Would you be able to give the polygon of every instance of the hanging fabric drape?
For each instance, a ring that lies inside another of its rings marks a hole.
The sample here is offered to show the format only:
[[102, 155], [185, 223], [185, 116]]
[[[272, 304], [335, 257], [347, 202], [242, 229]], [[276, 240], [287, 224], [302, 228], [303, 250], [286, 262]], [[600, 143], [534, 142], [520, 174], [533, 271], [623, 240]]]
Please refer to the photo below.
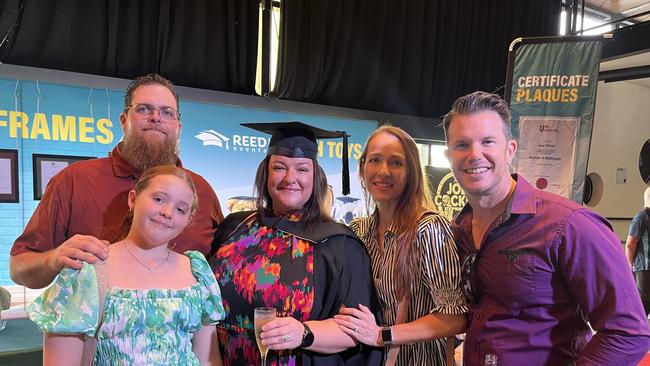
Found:
[[[160, 73], [179, 85], [246, 94], [254, 94], [258, 30], [258, 0], [194, 0], [190, 1], [98, 0], [36, 1], [12, 0], [0, 0], [0, 39], [8, 38], [0, 48], [0, 62], [132, 79], [137, 76], [152, 72]], [[24, 9], [18, 11], [24, 2]]]
[[403, 0], [335, 0], [321, 1], [283, 0], [281, 4], [282, 23], [278, 75], [274, 95], [283, 99], [437, 118], [447, 112], [456, 97], [478, 89], [492, 91], [504, 85], [508, 46], [513, 39], [523, 36], [554, 35], [559, 31], [560, 0]]

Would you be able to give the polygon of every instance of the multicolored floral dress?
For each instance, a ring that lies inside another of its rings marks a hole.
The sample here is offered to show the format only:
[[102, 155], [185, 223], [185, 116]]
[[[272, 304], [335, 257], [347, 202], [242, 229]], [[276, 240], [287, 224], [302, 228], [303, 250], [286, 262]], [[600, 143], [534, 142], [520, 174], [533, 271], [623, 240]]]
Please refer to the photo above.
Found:
[[[194, 285], [181, 289], [157, 289], [137, 290], [111, 287], [106, 290], [102, 325], [99, 329], [95, 365], [201, 365], [192, 350], [191, 336], [204, 325], [214, 324], [224, 318], [224, 312], [219, 288], [207, 262], [202, 254], [196, 251], [189, 251], [184, 254], [190, 259], [192, 273], [197, 280]], [[66, 268], [57, 276], [54, 283], [27, 308], [29, 316], [44, 332], [63, 334], [81, 334], [93, 337], [99, 320], [98, 291], [94, 266], [84, 263], [82, 270]]]
[[[276, 307], [279, 316], [291, 316], [300, 321], [309, 321], [314, 299], [313, 279], [314, 275], [314, 248], [308, 241], [285, 232], [262, 225], [256, 220], [248, 220], [237, 229], [219, 248], [210, 260], [211, 265], [222, 291], [227, 316], [217, 327], [222, 357], [225, 365], [258, 365], [260, 361], [260, 354], [255, 341], [253, 313], [256, 307]], [[301, 349], [280, 352], [269, 351], [267, 358], [267, 365], [300, 365]], [[298, 221], [298, 216], [288, 216], [289, 221]]]

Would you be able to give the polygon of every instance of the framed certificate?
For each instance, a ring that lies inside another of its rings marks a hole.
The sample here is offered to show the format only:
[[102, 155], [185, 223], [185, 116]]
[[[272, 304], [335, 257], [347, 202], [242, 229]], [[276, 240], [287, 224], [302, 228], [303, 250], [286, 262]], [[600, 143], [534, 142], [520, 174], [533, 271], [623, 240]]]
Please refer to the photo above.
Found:
[[19, 202], [18, 168], [18, 150], [0, 149], [0, 203], [15, 203]]
[[52, 177], [69, 165], [82, 160], [92, 159], [95, 157], [75, 156], [59, 155], [37, 154], [33, 154], [34, 189], [34, 199], [39, 201], [42, 197], [46, 187]]

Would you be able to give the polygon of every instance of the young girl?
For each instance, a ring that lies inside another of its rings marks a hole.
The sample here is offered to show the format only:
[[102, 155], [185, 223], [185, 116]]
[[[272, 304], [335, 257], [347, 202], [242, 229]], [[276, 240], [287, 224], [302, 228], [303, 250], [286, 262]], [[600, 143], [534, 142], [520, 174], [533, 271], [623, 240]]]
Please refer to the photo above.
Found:
[[98, 365], [221, 365], [216, 340], [214, 324], [225, 317], [219, 287], [203, 255], [195, 251], [188, 251], [183, 255], [173, 252], [168, 245], [186, 227], [197, 208], [196, 192], [191, 179], [184, 170], [173, 166], [157, 166], [145, 172], [128, 195], [129, 213], [124, 221], [122, 239], [111, 245], [106, 267], [108, 277], [103, 312], [101, 316], [95, 267], [86, 262], [81, 270], [63, 269], [52, 285], [28, 307], [29, 317], [45, 331], [44, 365], [80, 365], [85, 337], [94, 337], [99, 324], [96, 336], [98, 340], [94, 363]]

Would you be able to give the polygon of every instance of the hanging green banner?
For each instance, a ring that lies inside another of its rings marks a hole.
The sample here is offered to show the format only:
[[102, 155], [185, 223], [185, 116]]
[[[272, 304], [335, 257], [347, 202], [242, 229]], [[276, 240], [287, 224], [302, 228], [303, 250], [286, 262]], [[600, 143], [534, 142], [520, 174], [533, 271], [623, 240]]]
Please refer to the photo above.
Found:
[[511, 77], [508, 81], [506, 95], [509, 99], [512, 118], [512, 134], [518, 142], [518, 152], [514, 163], [515, 171], [523, 176], [539, 189], [555, 193], [581, 203], [590, 145], [595, 104], [601, 48], [600, 40], [579, 41], [556, 38], [549, 42], [521, 43], [514, 51], [514, 59], [508, 73]]

